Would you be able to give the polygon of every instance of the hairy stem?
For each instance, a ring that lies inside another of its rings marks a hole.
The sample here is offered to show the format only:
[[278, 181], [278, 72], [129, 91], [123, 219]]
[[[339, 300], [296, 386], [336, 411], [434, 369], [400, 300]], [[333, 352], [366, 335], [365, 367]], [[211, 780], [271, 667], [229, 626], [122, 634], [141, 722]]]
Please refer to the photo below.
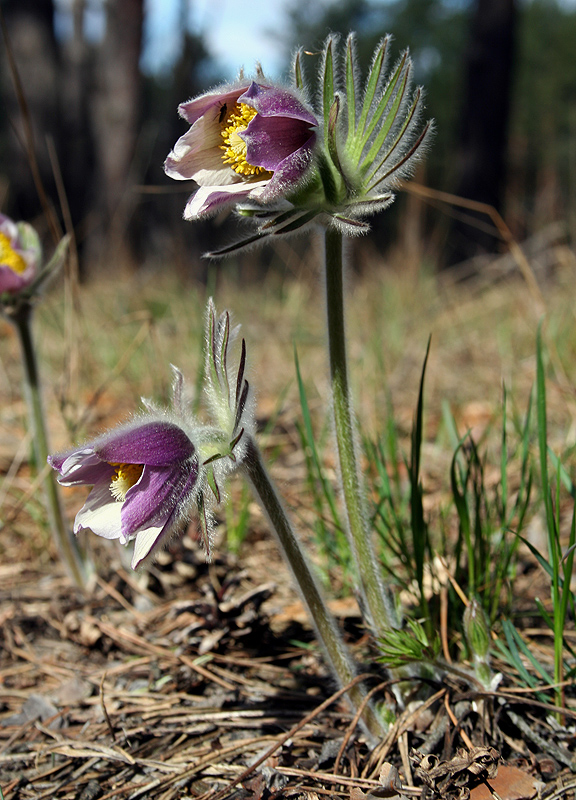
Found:
[[334, 421], [341, 480], [350, 540], [365, 608], [373, 634], [385, 639], [387, 630], [398, 627], [396, 615], [391, 603], [386, 596], [381, 579], [379, 564], [368, 519], [364, 487], [359, 472], [356, 449], [355, 425], [348, 380], [344, 310], [344, 277], [343, 238], [340, 232], [328, 228], [325, 232], [325, 280], [329, 355]]
[[[341, 687], [347, 686], [356, 676], [355, 665], [341, 636], [334, 619], [327, 608], [318, 584], [309, 566], [309, 562], [300, 546], [284, 508], [264, 465], [260, 451], [254, 440], [250, 438], [243, 466], [263, 509], [267, 515], [272, 529], [276, 535], [281, 548], [291, 568], [333, 673]], [[373, 740], [381, 738], [385, 732], [385, 725], [379, 718], [371, 704], [366, 704], [361, 717], [367, 732]], [[366, 696], [366, 690], [360, 685], [354, 685], [347, 693], [352, 708], [356, 711], [360, 708]]]
[[44, 485], [46, 504], [51, 530], [61, 556], [71, 577], [79, 587], [84, 587], [91, 570], [89, 562], [82, 556], [76, 540], [65, 521], [58, 487], [53, 470], [46, 467], [49, 451], [47, 433], [43, 408], [38, 368], [31, 331], [32, 306], [28, 303], [23, 303], [9, 316], [18, 331], [23, 361], [25, 393], [27, 403], [37, 469], [45, 472]]

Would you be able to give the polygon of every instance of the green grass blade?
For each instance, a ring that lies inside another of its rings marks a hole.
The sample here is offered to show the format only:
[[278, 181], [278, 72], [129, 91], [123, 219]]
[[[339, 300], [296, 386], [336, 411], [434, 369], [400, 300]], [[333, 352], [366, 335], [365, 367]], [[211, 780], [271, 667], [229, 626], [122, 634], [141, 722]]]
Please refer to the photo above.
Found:
[[343, 528], [337, 506], [335, 493], [330, 483], [326, 479], [315, 441], [310, 411], [305, 388], [301, 373], [296, 349], [294, 353], [297, 380], [305, 435], [304, 443], [310, 454], [310, 465], [321, 489], [322, 495], [328, 507], [336, 530], [342, 532]]
[[412, 430], [410, 465], [410, 480], [411, 488], [410, 499], [411, 525], [416, 576], [421, 600], [421, 611], [424, 616], [429, 617], [428, 606], [423, 585], [425, 556], [429, 550], [428, 532], [424, 517], [422, 497], [422, 486], [420, 480], [420, 465], [423, 430], [423, 408], [425, 375], [430, 349], [431, 339], [429, 338], [422, 369], [419, 388], [417, 407]]
[[501, 456], [500, 463], [500, 480], [501, 502], [501, 511], [500, 515], [501, 519], [504, 524], [507, 517], [508, 495], [508, 457], [507, 434], [507, 394], [505, 385], [503, 385], [502, 414]]

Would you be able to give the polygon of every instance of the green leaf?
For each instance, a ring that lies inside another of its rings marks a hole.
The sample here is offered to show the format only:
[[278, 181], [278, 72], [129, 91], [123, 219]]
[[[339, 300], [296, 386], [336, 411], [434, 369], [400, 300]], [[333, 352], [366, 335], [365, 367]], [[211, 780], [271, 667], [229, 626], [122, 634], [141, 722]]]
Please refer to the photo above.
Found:
[[334, 100], [334, 82], [333, 59], [332, 48], [333, 40], [331, 37], [327, 42], [324, 55], [323, 78], [323, 107], [324, 133], [325, 143], [329, 150], [329, 119]]
[[365, 140], [364, 133], [368, 117], [380, 80], [384, 66], [390, 37], [388, 36], [384, 38], [375, 52], [374, 58], [366, 85], [362, 108], [357, 128], [355, 154], [359, 158], [365, 144]]
[[301, 90], [304, 88], [304, 84], [301, 65], [301, 49], [297, 51], [294, 64], [294, 78], [296, 87]]
[[417, 139], [406, 153], [397, 162], [393, 163], [389, 170], [384, 174], [377, 176], [376, 174], [388, 157], [387, 155], [381, 162], [379, 166], [373, 171], [373, 175], [377, 178], [373, 183], [365, 188], [365, 191], [369, 193], [374, 191], [380, 184], [389, 178], [391, 174], [399, 170], [405, 163], [409, 161], [416, 152], [424, 140], [433, 123], [427, 122]]
[[516, 628], [510, 620], [503, 620], [503, 628], [508, 642], [510, 645], [510, 638], [513, 638], [518, 647], [544, 681], [550, 685], [554, 682], [551, 676], [535, 657]]
[[[372, 135], [376, 127], [382, 125], [376, 138], [363, 162], [363, 166], [372, 162], [378, 154], [394, 122], [407, 87], [410, 74], [409, 63], [406, 69], [407, 52], [405, 52], [388, 84], [382, 97], [370, 120], [370, 123], [366, 131], [363, 142], [363, 148]], [[381, 125], [381, 120], [394, 94], [396, 95], [386, 117], [385, 122]], [[403, 76], [402, 83], [398, 85]]]
[[345, 69], [347, 103], [348, 125], [348, 137], [350, 141], [353, 139], [356, 127], [356, 96], [355, 73], [355, 66], [354, 62], [355, 54], [355, 40], [353, 34], [349, 34], [347, 42]]

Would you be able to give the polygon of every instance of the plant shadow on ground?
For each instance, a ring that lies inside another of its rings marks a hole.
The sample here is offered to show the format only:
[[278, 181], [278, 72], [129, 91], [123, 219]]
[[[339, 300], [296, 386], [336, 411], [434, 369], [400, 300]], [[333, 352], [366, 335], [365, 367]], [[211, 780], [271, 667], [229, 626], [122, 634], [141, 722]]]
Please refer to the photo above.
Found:
[[[461, 621], [463, 606], [452, 583], [444, 584], [445, 591], [418, 591], [439, 577], [427, 571], [437, 555], [452, 549], [468, 523], [470, 551], [484, 570], [471, 586], [480, 595], [499, 570], [487, 553], [474, 555], [474, 511], [496, 532], [506, 524], [512, 532], [523, 513], [527, 544], [513, 540], [514, 574], [503, 571], [502, 590], [493, 587], [485, 604], [494, 638], [491, 669], [504, 675], [497, 689], [486, 691], [449, 670], [426, 679], [425, 699], [400, 710], [388, 736], [371, 752], [328, 675], [301, 606], [259, 513], [237, 484], [231, 485], [233, 516], [222, 516], [215, 562], [207, 566], [199, 549], [194, 525], [144, 574], [131, 573], [116, 548], [93, 542], [99, 578], [87, 594], [72, 589], [49, 543], [24, 430], [17, 361], [8, 329], [0, 342], [6, 381], [2, 394], [0, 466], [4, 474], [0, 582], [0, 785], [4, 798], [195, 797], [298, 797], [307, 793], [384, 796], [382, 767], [398, 768], [405, 783], [404, 796], [418, 796], [426, 785], [430, 797], [480, 797], [472, 775], [484, 777], [477, 748], [495, 748], [507, 766], [538, 782], [543, 795], [567, 796], [572, 782], [574, 700], [569, 670], [562, 714], [553, 714], [553, 696], [534, 664], [553, 670], [553, 641], [535, 599], [549, 596], [550, 578], [533, 553], [546, 549], [545, 522], [534, 486], [525, 512], [522, 492], [528, 485], [523, 446], [538, 460], [538, 441], [525, 416], [536, 379], [536, 316], [524, 286], [513, 275], [501, 286], [414, 283], [393, 274], [369, 274], [351, 288], [350, 345], [353, 371], [363, 388], [358, 409], [364, 435], [376, 448], [365, 465], [374, 482], [375, 524], [382, 534], [384, 564], [401, 577], [397, 589], [418, 618], [429, 603], [447, 642], [444, 656], [468, 662]], [[329, 434], [317, 436], [318, 454], [311, 454], [305, 431], [325, 428], [326, 369], [322, 362], [321, 321], [313, 313], [315, 291], [309, 284], [273, 281], [251, 294], [226, 283], [218, 288], [219, 304], [231, 306], [248, 342], [266, 449], [318, 567], [331, 576], [334, 598], [331, 605], [381, 701], [395, 697], [378, 651], [362, 628], [349, 577], [337, 569], [326, 548], [338, 519], [324, 507], [333, 474]], [[183, 298], [168, 278], [160, 285], [93, 287], [83, 295], [83, 313], [72, 336], [58, 298], [52, 294], [40, 310], [43, 361], [55, 447], [63, 448], [136, 410], [139, 396], [167, 397], [170, 360], [192, 376], [201, 362], [202, 291]], [[548, 444], [564, 465], [569, 464], [573, 398], [574, 313], [566, 293], [575, 273], [573, 260], [560, 260], [547, 290], [550, 337], [558, 344], [551, 359], [548, 387]], [[427, 558], [413, 576], [399, 567], [417, 515], [441, 537], [426, 542]], [[419, 469], [414, 473], [410, 437], [428, 334], [433, 336], [426, 378]], [[571, 511], [568, 492], [552, 505], [561, 544], [569, 543]], [[567, 608], [565, 662], [570, 668], [574, 626], [571, 606]], [[507, 386], [508, 450], [502, 441], [502, 376]], [[82, 501], [83, 493], [71, 490], [64, 498], [71, 518]], [[302, 385], [293, 376], [293, 344], [297, 344]], [[421, 484], [420, 509], [410, 505], [410, 487]], [[470, 572], [464, 569], [455, 582], [470, 589]], [[394, 517], [400, 523], [393, 540], [386, 536]], [[508, 504], [502, 498], [502, 474], [506, 473]], [[300, 405], [304, 383], [309, 422]], [[503, 799], [508, 789], [487, 778]], [[227, 535], [240, 555], [226, 552]], [[479, 758], [462, 761], [461, 747]]]

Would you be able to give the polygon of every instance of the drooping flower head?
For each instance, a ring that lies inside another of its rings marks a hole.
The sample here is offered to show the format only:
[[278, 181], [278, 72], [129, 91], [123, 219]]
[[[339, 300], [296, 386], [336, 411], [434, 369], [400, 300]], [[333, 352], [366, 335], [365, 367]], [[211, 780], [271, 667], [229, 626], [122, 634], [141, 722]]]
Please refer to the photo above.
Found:
[[74, 534], [86, 528], [106, 539], [118, 539], [124, 546], [134, 541], [132, 567], [136, 568], [194, 513], [199, 519], [206, 551], [210, 556], [211, 531], [213, 526], [213, 507], [223, 499], [223, 484], [227, 476], [239, 466], [245, 454], [245, 439], [254, 429], [253, 406], [248, 383], [244, 377], [246, 354], [244, 342], [237, 363], [230, 353], [236, 331], [230, 331], [230, 317], [226, 312], [218, 317], [210, 300], [207, 321], [208, 363], [207, 394], [210, 424], [201, 424], [191, 413], [185, 397], [183, 375], [174, 367], [173, 401], [171, 409], [161, 409], [145, 400], [146, 411], [137, 418], [106, 433], [91, 442], [59, 455], [49, 456], [49, 464], [59, 472], [58, 482], [64, 486], [85, 485], [93, 487], [85, 504], [75, 517]]
[[16, 223], [6, 216], [0, 213], [0, 295], [6, 293], [12, 295], [22, 291], [30, 285], [35, 278], [41, 259], [41, 249], [38, 236], [32, 226], [24, 222]]
[[288, 233], [318, 217], [352, 235], [369, 229], [363, 218], [387, 207], [393, 201], [393, 189], [410, 174], [431, 129], [430, 123], [420, 127], [422, 92], [419, 88], [412, 92], [412, 63], [406, 51], [389, 75], [386, 71], [390, 37], [383, 39], [374, 54], [370, 71], [363, 86], [358, 72], [355, 39], [351, 33], [347, 41], [345, 55], [339, 57], [337, 36], [330, 36], [325, 44], [319, 78], [319, 107], [315, 112], [308, 98], [302, 75], [301, 54], [296, 56], [293, 89], [270, 86], [261, 75], [252, 83], [240, 81], [236, 86], [224, 86], [180, 106], [180, 113], [192, 126], [179, 140], [164, 164], [166, 173], [175, 179], [193, 179], [201, 186], [188, 202], [184, 215], [187, 219], [198, 219], [225, 205], [234, 205], [241, 215], [255, 219], [259, 226], [256, 235], [213, 255], [220, 255], [272, 234]]
[[92, 485], [92, 490], [84, 506], [76, 516], [74, 533], [87, 528], [103, 538], [118, 539], [125, 545], [136, 539], [131, 567], [135, 568], [188, 513], [196, 495], [199, 473], [199, 462], [195, 445], [181, 426], [167, 420], [150, 416], [111, 431], [89, 444], [60, 455], [49, 457], [49, 464], [60, 473], [58, 480], [63, 486]]

